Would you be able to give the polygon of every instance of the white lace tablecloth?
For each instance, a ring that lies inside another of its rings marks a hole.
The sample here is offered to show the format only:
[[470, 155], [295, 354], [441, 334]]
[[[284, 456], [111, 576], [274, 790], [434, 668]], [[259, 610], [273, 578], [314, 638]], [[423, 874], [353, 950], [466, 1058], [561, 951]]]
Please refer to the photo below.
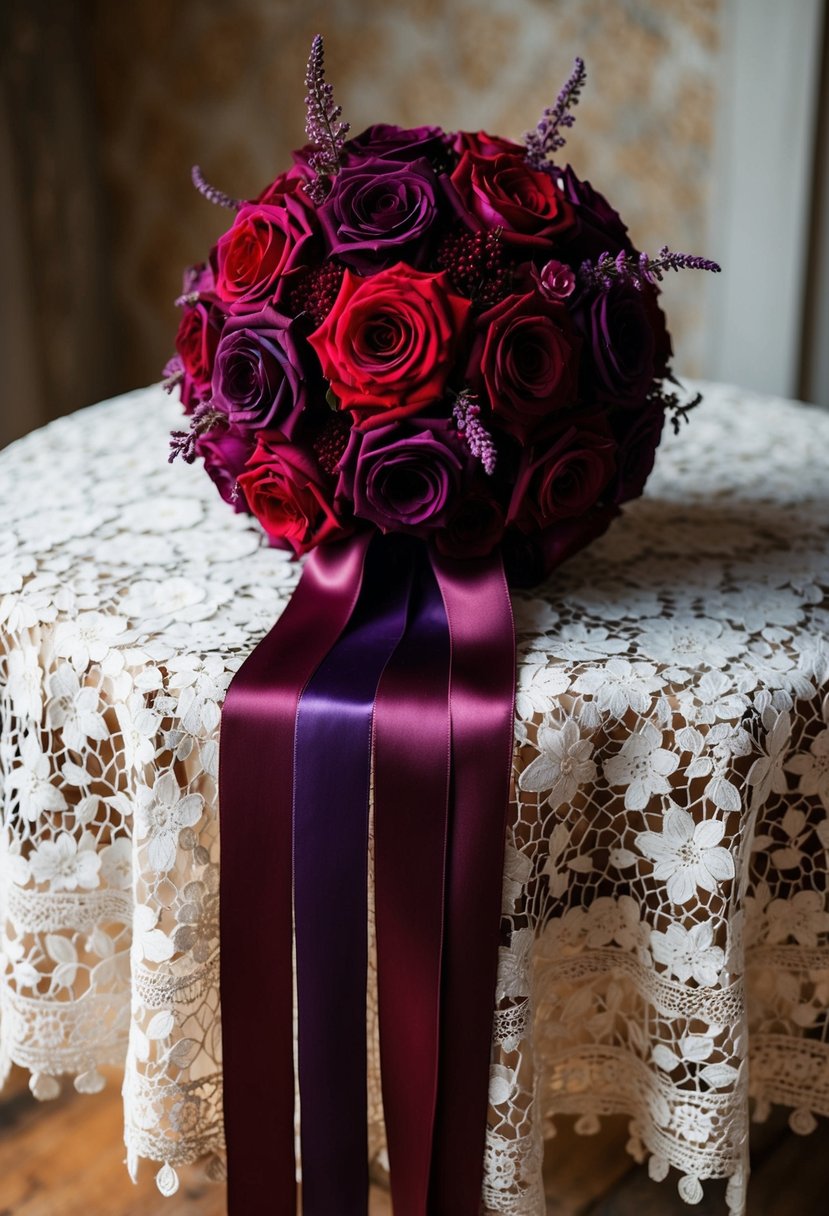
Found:
[[[829, 413], [710, 385], [704, 402], [678, 440], [666, 435], [646, 497], [631, 506], [606, 537], [555, 574], [544, 591], [514, 596], [519, 642], [515, 781], [503, 895], [504, 928], [494, 1023], [484, 1203], [491, 1212], [542, 1216], [541, 1155], [557, 1114], [575, 1114], [584, 1133], [614, 1111], [630, 1115], [630, 1151], [660, 1180], [676, 1166], [680, 1192], [693, 1203], [707, 1177], [727, 1177], [731, 1212], [744, 1210], [750, 1094], [760, 1118], [773, 1101], [789, 1105], [794, 1129], [806, 1133], [829, 1108]], [[176, 1166], [204, 1158], [216, 1177], [223, 1171], [218, 971], [218, 815], [216, 783], [220, 705], [232, 673], [275, 619], [296, 585], [299, 568], [225, 507], [200, 469], [166, 464], [167, 433], [179, 411], [154, 387], [59, 420], [0, 454], [0, 931], [0, 1076], [13, 1060], [31, 1070], [35, 1095], [53, 1097], [65, 1072], [82, 1093], [101, 1087], [100, 1065], [123, 1062], [125, 1136], [131, 1170], [143, 1156], [161, 1164], [158, 1186], [168, 1194], [178, 1185]], [[372, 1146], [382, 1150], [382, 1119], [372, 1065]]]

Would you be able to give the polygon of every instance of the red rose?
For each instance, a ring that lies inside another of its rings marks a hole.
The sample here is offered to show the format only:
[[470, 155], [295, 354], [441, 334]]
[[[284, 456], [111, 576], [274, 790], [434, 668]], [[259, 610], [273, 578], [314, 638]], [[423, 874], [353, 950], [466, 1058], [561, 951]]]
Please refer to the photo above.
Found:
[[238, 483], [251, 510], [276, 546], [282, 548], [290, 548], [299, 556], [324, 541], [345, 534], [346, 530], [336, 515], [322, 473], [314, 461], [296, 445], [272, 435], [267, 440], [260, 438], [244, 472], [238, 478]]
[[185, 308], [180, 322], [175, 341], [176, 350], [180, 356], [185, 371], [197, 385], [209, 389], [215, 353], [219, 338], [219, 327], [210, 307], [200, 302], [193, 306]]
[[341, 408], [352, 410], [358, 418], [357, 429], [368, 430], [414, 413], [439, 399], [455, 360], [457, 347], [470, 310], [471, 302], [452, 293], [445, 273], [429, 274], [400, 263], [365, 280], [346, 271], [337, 299], [322, 325], [309, 337]]
[[502, 227], [504, 240], [508, 243], [546, 247], [572, 227], [574, 220], [572, 207], [548, 173], [531, 168], [520, 154], [508, 154], [486, 157], [466, 151], [451, 176], [451, 181], [461, 203], [476, 226]]
[[484, 157], [494, 157], [500, 154], [524, 155], [524, 147], [510, 140], [497, 136], [493, 136], [482, 130], [477, 132], [458, 131], [452, 136], [451, 147], [459, 156], [468, 151]]
[[559, 520], [582, 515], [595, 505], [614, 472], [616, 447], [605, 415], [593, 415], [567, 427], [551, 445], [545, 445], [542, 451], [528, 449], [524, 452], [509, 507], [507, 521], [526, 533], [545, 528]]
[[278, 280], [301, 266], [303, 248], [311, 235], [310, 212], [299, 196], [289, 192], [283, 196], [284, 205], [250, 204], [240, 209], [232, 226], [219, 240], [216, 247], [216, 291], [220, 298], [232, 304], [244, 306], [255, 305], [274, 296]]
[[303, 189], [304, 184], [312, 178], [310, 171], [297, 164], [279, 174], [256, 198], [256, 203], [263, 204], [284, 206], [287, 195], [296, 196], [297, 201], [311, 209], [312, 205], [307, 195]]
[[563, 305], [545, 299], [535, 291], [522, 295], [508, 296], [478, 318], [478, 332], [469, 361], [468, 378], [473, 387], [486, 395], [496, 419], [503, 428], [524, 444], [552, 412], [576, 403], [580, 342]]

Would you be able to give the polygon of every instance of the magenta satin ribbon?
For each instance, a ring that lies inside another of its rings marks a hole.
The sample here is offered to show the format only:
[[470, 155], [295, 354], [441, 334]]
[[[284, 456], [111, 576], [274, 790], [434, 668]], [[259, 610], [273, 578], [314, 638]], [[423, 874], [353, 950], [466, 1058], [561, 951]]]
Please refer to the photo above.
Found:
[[[291, 998], [291, 810], [294, 806], [304, 1205], [315, 1216], [357, 1216], [365, 1212], [365, 856], [367, 733], [377, 681], [385, 668], [374, 707], [377, 935], [383, 1086], [396, 1216], [477, 1216], [480, 1202], [505, 829], [512, 749], [515, 652], [510, 602], [499, 557], [456, 563], [418, 546], [393, 546], [365, 566], [368, 541], [361, 536], [312, 555], [285, 615], [235, 676], [223, 711], [220, 785], [222, 840], [222, 1013], [230, 1211], [233, 1216], [295, 1212]], [[399, 569], [383, 568], [391, 552], [406, 553], [415, 577], [405, 634], [400, 638], [406, 595]]]

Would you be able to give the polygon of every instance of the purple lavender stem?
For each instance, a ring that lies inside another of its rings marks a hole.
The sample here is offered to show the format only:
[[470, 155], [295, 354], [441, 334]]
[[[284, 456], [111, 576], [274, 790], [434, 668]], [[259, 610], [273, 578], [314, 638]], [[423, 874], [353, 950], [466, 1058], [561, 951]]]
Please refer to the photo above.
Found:
[[189, 431], [171, 431], [169, 463], [173, 463], [177, 457], [181, 457], [186, 464], [194, 463], [197, 455], [196, 444], [199, 437], [212, 429], [225, 428], [228, 422], [225, 414], [208, 401], [199, 404], [190, 418]]
[[621, 251], [615, 257], [608, 252], [603, 252], [595, 262], [588, 260], [582, 263], [579, 272], [582, 282], [589, 286], [607, 289], [615, 282], [625, 282], [640, 290], [645, 283], [653, 284], [662, 280], [666, 271], [677, 271], [684, 269], [697, 269], [719, 274], [721, 267], [714, 261], [695, 255], [671, 251], [668, 246], [663, 246], [654, 260], [644, 252], [635, 257]]
[[549, 157], [565, 145], [566, 139], [561, 133], [562, 128], [572, 128], [576, 117], [568, 111], [578, 104], [582, 90], [586, 82], [586, 70], [584, 62], [580, 57], [575, 57], [572, 73], [560, 91], [554, 106], [546, 108], [535, 129], [526, 133], [524, 139], [527, 151], [526, 156], [528, 163], [536, 169], [544, 169], [549, 163]]
[[458, 397], [453, 408], [453, 416], [458, 432], [464, 439], [472, 455], [480, 460], [487, 474], [492, 475], [495, 469], [497, 453], [494, 442], [490, 434], [479, 420], [480, 407], [471, 393], [463, 392]]
[[201, 168], [197, 165], [193, 165], [191, 172], [191, 176], [193, 184], [202, 196], [212, 203], [227, 209], [238, 211], [243, 205], [243, 200], [235, 199], [207, 182], [202, 173]]
[[315, 203], [323, 202], [329, 188], [328, 179], [338, 172], [347, 135], [351, 125], [340, 121], [342, 108], [333, 102], [333, 86], [325, 81], [324, 54], [324, 45], [322, 36], [318, 34], [313, 38], [305, 76], [306, 92], [306, 134], [309, 142], [318, 149], [309, 157], [308, 164], [316, 175], [316, 180], [305, 184], [304, 189]]

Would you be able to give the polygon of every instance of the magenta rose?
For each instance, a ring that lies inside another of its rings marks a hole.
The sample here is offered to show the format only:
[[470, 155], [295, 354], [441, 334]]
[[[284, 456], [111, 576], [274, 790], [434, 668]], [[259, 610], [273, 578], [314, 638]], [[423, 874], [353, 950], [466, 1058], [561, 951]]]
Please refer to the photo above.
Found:
[[595, 505], [615, 471], [616, 445], [610, 433], [606, 416], [598, 414], [577, 421], [565, 428], [550, 445], [524, 451], [508, 509], [507, 522], [527, 533], [545, 529], [559, 520], [584, 514]]
[[522, 155], [502, 154], [492, 157], [484, 157], [466, 151], [450, 177], [463, 216], [472, 227], [503, 227], [503, 240], [510, 244], [542, 248], [549, 246], [566, 234], [573, 224], [572, 208], [549, 174], [529, 167]]
[[279, 430], [288, 438], [292, 438], [308, 401], [308, 379], [312, 372], [313, 356], [298, 333], [295, 322], [269, 307], [257, 312], [231, 316], [226, 324], [216, 351], [212, 382], [213, 400], [235, 426], [252, 431], [263, 429]]
[[405, 161], [367, 157], [345, 166], [334, 179], [330, 193], [318, 212], [330, 252], [358, 272], [368, 274], [403, 259], [412, 265], [422, 263], [428, 256], [430, 249], [430, 233], [439, 215], [437, 182], [432, 168], [425, 159]]
[[556, 410], [575, 404], [577, 396], [580, 339], [573, 329], [565, 309], [534, 292], [519, 296], [508, 296], [478, 318], [476, 338], [469, 361], [467, 376], [473, 388], [486, 396], [498, 424], [524, 444]]
[[238, 512], [247, 511], [247, 505], [244, 494], [237, 482], [255, 448], [255, 443], [250, 436], [232, 427], [215, 429], [200, 435], [196, 442], [196, 454], [203, 459], [206, 471], [216, 486], [221, 497]]
[[309, 210], [296, 194], [289, 192], [283, 196], [283, 204], [248, 204], [239, 211], [232, 226], [218, 241], [215, 252], [216, 266], [216, 291], [221, 299], [238, 308], [256, 307], [274, 297], [280, 279], [295, 272], [303, 263], [304, 252], [312, 234]]
[[554, 302], [562, 302], [574, 294], [576, 283], [576, 274], [570, 266], [552, 258], [540, 268], [533, 265], [531, 269], [531, 276], [538, 291], [547, 299]]
[[503, 510], [497, 500], [484, 490], [471, 489], [464, 492], [455, 509], [448, 518], [445, 526], [435, 534], [435, 545], [440, 552], [447, 556], [461, 559], [485, 556], [499, 543], [504, 532], [505, 519]]
[[445, 272], [430, 275], [401, 263], [364, 280], [346, 271], [337, 299], [322, 325], [309, 337], [341, 409], [353, 410], [358, 428], [367, 430], [413, 414], [440, 399], [452, 370], [471, 307], [470, 301], [453, 294]]
[[410, 534], [423, 536], [446, 524], [459, 499], [465, 471], [469, 465], [468, 454], [458, 441], [457, 433], [445, 419], [423, 420], [402, 425], [382, 426], [366, 432], [353, 431], [340, 463], [336, 497], [337, 506], [351, 505], [355, 516], [372, 522], [384, 532], [404, 531]]
[[311, 456], [294, 444], [273, 435], [267, 438], [260, 436], [256, 448], [238, 482], [250, 509], [276, 547], [292, 549], [296, 555], [302, 555], [321, 543], [342, 536], [347, 532], [334, 509], [325, 476]]

